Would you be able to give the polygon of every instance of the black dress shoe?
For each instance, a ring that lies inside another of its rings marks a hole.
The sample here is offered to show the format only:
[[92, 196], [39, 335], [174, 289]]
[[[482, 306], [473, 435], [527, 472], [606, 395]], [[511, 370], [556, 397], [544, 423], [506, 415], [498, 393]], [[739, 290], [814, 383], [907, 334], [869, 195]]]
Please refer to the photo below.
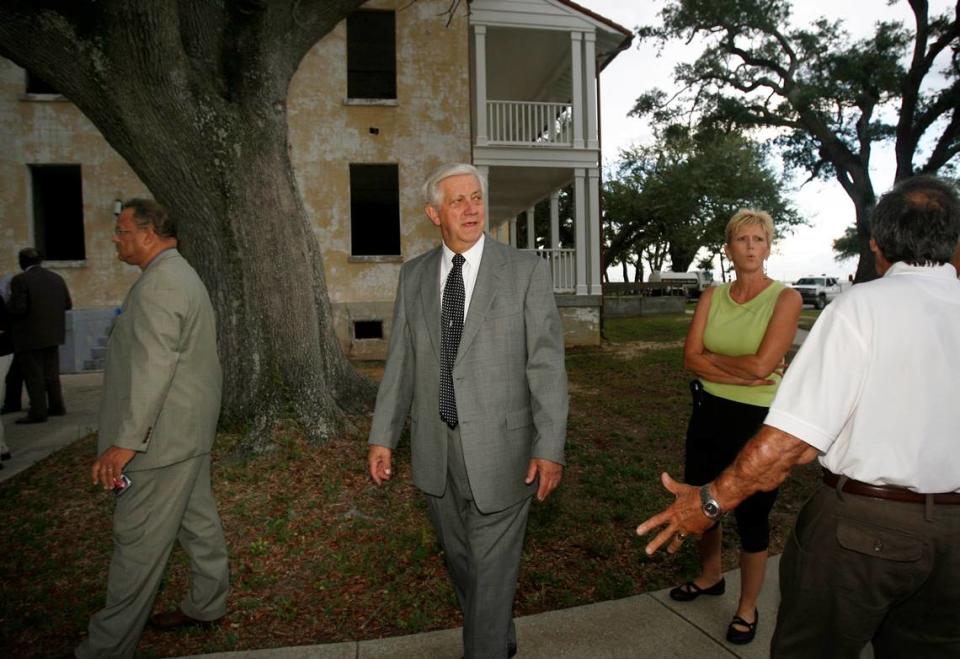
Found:
[[749, 643], [754, 639], [759, 618], [759, 612], [755, 609], [755, 619], [753, 623], [749, 623], [739, 616], [735, 615], [728, 627], [726, 637], [729, 642], [740, 645]]
[[46, 418], [36, 418], [28, 416], [16, 420], [14, 424], [35, 424], [48, 422]]
[[0, 461], [7, 461], [11, 459], [12, 458], [12, 454], [8, 451], [1, 454], [0, 455]]
[[209, 629], [219, 625], [221, 619], [207, 621], [196, 619], [177, 609], [176, 610], [154, 614], [149, 618], [148, 623], [150, 627], [160, 631], [173, 631], [179, 629], [191, 627], [196, 627], [204, 629]]
[[694, 600], [701, 595], [719, 596], [725, 593], [725, 579], [721, 578], [716, 584], [707, 588], [701, 588], [691, 581], [672, 589], [669, 593], [670, 598], [676, 601], [680, 601], [685, 602]]
[[10, 407], [4, 406], [0, 411], [0, 415], [4, 415], [23, 411], [22, 410], [22, 407]]

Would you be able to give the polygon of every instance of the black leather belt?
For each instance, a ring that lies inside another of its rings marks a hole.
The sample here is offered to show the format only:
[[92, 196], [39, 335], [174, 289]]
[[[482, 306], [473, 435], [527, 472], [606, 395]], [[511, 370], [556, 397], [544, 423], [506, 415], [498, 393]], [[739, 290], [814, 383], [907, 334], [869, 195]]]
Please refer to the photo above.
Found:
[[[915, 492], [904, 488], [887, 485], [874, 485], [847, 478], [842, 488], [843, 492], [864, 496], [901, 502], [914, 503], [925, 503], [927, 496], [932, 496], [935, 504], [960, 504], [960, 493], [937, 493], [930, 495]], [[840, 478], [838, 475], [823, 469], [823, 482], [828, 486], [836, 488]]]

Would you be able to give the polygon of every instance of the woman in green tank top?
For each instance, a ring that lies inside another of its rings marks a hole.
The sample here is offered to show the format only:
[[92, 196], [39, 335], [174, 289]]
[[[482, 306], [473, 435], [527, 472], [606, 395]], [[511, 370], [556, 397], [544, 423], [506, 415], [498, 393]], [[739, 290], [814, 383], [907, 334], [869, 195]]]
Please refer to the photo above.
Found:
[[[724, 250], [737, 272], [734, 282], [706, 290], [699, 300], [685, 344], [685, 367], [699, 377], [691, 385], [694, 401], [686, 442], [685, 479], [689, 485], [702, 485], [711, 481], [730, 464], [748, 439], [759, 430], [780, 381], [784, 356], [793, 341], [802, 304], [801, 295], [766, 276], [763, 265], [769, 255], [773, 231], [772, 219], [763, 211], [741, 210], [728, 222]], [[769, 537], [769, 514], [776, 497], [776, 491], [758, 493], [741, 503], [734, 511], [741, 540], [741, 588], [738, 608], [727, 631], [727, 639], [734, 643], [747, 643], [754, 639], [757, 622], [756, 602], [763, 582]], [[698, 540], [702, 567], [698, 577], [670, 591], [673, 600], [690, 601], [702, 594], [719, 595], [726, 590], [721, 568], [721, 526], [719, 521]]]

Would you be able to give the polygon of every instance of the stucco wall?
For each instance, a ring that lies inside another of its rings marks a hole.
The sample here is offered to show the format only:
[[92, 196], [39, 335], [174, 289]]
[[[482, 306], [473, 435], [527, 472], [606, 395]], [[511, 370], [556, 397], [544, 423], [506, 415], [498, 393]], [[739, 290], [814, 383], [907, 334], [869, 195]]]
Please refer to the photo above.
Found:
[[67, 280], [76, 307], [105, 307], [117, 305], [137, 275], [136, 269], [117, 260], [111, 240], [114, 223], [113, 206], [114, 199], [146, 194], [146, 190], [123, 160], [110, 148], [97, 130], [73, 104], [62, 100], [35, 100], [25, 95], [25, 72], [6, 59], [0, 58], [0, 272], [19, 271], [16, 255], [20, 248], [34, 245], [34, 231], [32, 193], [28, 164], [80, 164], [82, 172], [82, 192], [86, 259], [82, 261], [47, 263]]
[[[318, 239], [324, 247], [324, 264], [338, 335], [351, 356], [377, 358], [385, 354], [386, 341], [353, 340], [352, 320], [382, 320], [387, 336], [400, 265], [438, 243], [438, 232], [424, 215], [418, 188], [428, 172], [446, 162], [471, 160], [468, 34], [466, 17], [462, 8], [448, 27], [442, 13], [450, 4], [445, 1], [398, 2], [379, 0], [364, 4], [364, 9], [403, 8], [396, 12], [397, 44], [397, 97], [395, 105], [353, 105], [346, 103], [346, 25], [343, 21], [309, 53], [292, 81], [289, 109], [291, 151], [298, 182]], [[402, 258], [364, 259], [351, 258], [349, 164], [397, 163], [399, 174]]]

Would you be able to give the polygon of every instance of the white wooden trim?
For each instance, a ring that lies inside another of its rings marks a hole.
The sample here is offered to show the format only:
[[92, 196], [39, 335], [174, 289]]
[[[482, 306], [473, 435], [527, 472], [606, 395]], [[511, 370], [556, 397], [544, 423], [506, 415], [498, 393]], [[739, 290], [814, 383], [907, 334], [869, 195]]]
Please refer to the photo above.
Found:
[[600, 261], [601, 251], [599, 171], [600, 170], [591, 167], [587, 172], [589, 206], [587, 216], [587, 232], [589, 236], [590, 281], [589, 285], [590, 295], [602, 295], [601, 263]]
[[596, 67], [596, 33], [587, 31], [584, 35], [585, 59], [584, 84], [586, 92], [586, 144], [587, 148], [599, 148], [598, 125], [598, 118], [597, 87], [596, 80], [597, 76]]
[[571, 32], [571, 71], [573, 103], [573, 148], [578, 149], [584, 148], [583, 132], [584, 128], [584, 109], [582, 53], [583, 32]]
[[487, 90], [486, 81], [487, 77], [486, 64], [486, 52], [485, 47], [486, 27], [478, 24], [474, 29], [476, 102], [476, 141], [477, 145], [484, 145], [488, 144], [487, 123]]
[[586, 170], [582, 168], [576, 168], [574, 182], [574, 206], [575, 210], [574, 221], [576, 240], [576, 295], [589, 295], [589, 289], [587, 279], [587, 266], [586, 259], [589, 246], [586, 232], [587, 215], [585, 194], [586, 190], [585, 174]]
[[559, 219], [559, 191], [553, 191], [550, 196], [550, 241], [551, 247], [555, 250], [560, 248]]

